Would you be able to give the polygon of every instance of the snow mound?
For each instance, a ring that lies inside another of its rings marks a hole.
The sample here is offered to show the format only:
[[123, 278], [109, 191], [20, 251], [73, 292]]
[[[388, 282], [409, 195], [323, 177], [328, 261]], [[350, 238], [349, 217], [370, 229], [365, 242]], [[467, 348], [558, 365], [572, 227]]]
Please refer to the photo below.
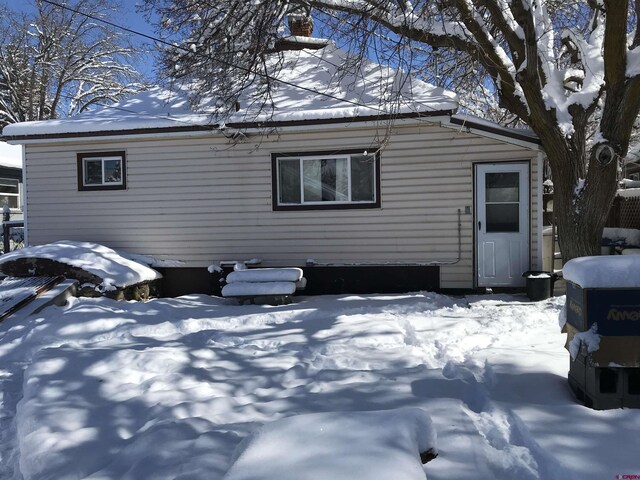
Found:
[[[640, 197], [640, 188], [625, 188], [627, 189], [619, 190], [617, 192], [617, 196], [619, 197], [628, 199], [632, 198], [636, 198]], [[636, 183], [640, 183], [640, 182], [636, 182]]]
[[275, 282], [236, 282], [225, 285], [221, 292], [224, 297], [241, 296], [253, 296], [286, 295], [290, 295], [294, 293], [296, 289], [296, 282]]
[[151, 267], [164, 268], [181, 267], [185, 265], [185, 262], [180, 260], [174, 259], [159, 259], [152, 256], [144, 255], [137, 254], [120, 251], [119, 254], [125, 258], [144, 265]]
[[42, 259], [51, 260], [83, 270], [102, 279], [101, 288], [105, 291], [131, 286], [142, 282], [155, 280], [163, 277], [160, 273], [146, 266], [123, 257], [113, 250], [105, 246], [95, 243], [63, 240], [54, 243], [29, 247], [17, 250], [0, 257], [0, 266], [19, 259]]
[[636, 229], [605, 227], [602, 236], [604, 245], [617, 245], [633, 247], [640, 247], [640, 230]]
[[229, 273], [226, 278], [227, 283], [242, 282], [297, 282], [302, 278], [303, 272], [301, 268], [262, 268], [260, 269], [254, 269], [240, 270]]
[[587, 350], [587, 353], [592, 353], [599, 350], [600, 342], [600, 336], [598, 333], [597, 323], [594, 323], [588, 331], [577, 333], [572, 339], [568, 348], [572, 359], [575, 360], [580, 350], [582, 344], [584, 344]]
[[629, 255], [629, 256], [606, 255], [602, 256], [583, 257], [572, 259], [564, 265], [562, 270], [564, 279], [572, 282], [584, 288], [640, 288], [640, 256]]
[[379, 480], [400, 479], [409, 480], [426, 478], [420, 459], [420, 453], [431, 450], [436, 453], [436, 433], [430, 418], [421, 408], [406, 408], [386, 411], [318, 413], [289, 417], [266, 425], [246, 439], [238, 448], [237, 459], [223, 480], [329, 480], [351, 480], [356, 479]]

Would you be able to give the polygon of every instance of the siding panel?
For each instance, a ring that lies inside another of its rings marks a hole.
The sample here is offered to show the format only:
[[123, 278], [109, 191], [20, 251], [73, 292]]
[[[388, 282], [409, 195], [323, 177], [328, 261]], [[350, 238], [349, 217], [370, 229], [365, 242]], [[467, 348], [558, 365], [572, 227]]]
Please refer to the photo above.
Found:
[[[371, 150], [383, 133], [372, 128], [341, 127], [332, 132], [283, 133], [279, 136], [251, 137], [247, 143], [231, 145], [224, 138], [212, 136], [144, 140], [132, 139], [31, 144], [26, 146], [28, 221], [30, 243], [39, 244], [63, 239], [94, 241], [127, 251], [183, 261], [186, 267], [203, 267], [220, 260], [261, 257], [265, 266], [278, 264], [301, 265], [310, 257], [321, 263], [388, 263], [441, 262], [441, 287], [446, 288], [469, 288], [473, 286], [473, 216], [463, 212], [473, 205], [472, 162], [531, 160], [532, 193], [537, 179], [536, 152], [488, 138], [424, 123], [417, 126], [398, 126], [381, 156], [381, 209], [272, 212], [271, 153], [322, 151], [329, 145], [336, 149], [364, 149]], [[76, 156], [77, 152], [125, 150], [127, 157], [127, 191], [77, 192]], [[537, 260], [537, 198], [532, 195], [532, 262]], [[458, 208], [461, 212], [462, 257], [458, 258]]]

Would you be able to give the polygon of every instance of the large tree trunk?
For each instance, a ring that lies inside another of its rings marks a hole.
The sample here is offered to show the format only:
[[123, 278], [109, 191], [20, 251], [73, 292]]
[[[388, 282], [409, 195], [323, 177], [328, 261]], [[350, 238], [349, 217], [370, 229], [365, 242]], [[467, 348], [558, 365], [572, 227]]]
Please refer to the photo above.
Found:
[[613, 160], [608, 165], [601, 165], [592, 154], [588, 172], [585, 179], [577, 167], [572, 169], [567, 167], [584, 165], [584, 160], [576, 157], [570, 161], [566, 158], [552, 158], [553, 152], [548, 152], [554, 183], [554, 214], [557, 219], [560, 248], [564, 262], [577, 257], [588, 255], [600, 255], [600, 248], [603, 228], [606, 222], [609, 210], [613, 202], [616, 190], [617, 161]]

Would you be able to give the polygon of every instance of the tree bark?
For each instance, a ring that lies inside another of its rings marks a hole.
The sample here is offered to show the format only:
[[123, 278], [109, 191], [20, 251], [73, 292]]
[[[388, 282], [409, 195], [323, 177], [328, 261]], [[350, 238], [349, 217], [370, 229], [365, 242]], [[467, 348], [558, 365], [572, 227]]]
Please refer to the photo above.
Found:
[[614, 198], [616, 189], [616, 182], [617, 162], [613, 161], [605, 166], [599, 164], [596, 159], [592, 158], [587, 179], [580, 177], [576, 171], [571, 172], [557, 168], [561, 165], [569, 163], [578, 165], [585, 160], [576, 159], [568, 163], [566, 158], [555, 158], [556, 151], [547, 152], [550, 163], [554, 180], [554, 203], [553, 210], [557, 220], [560, 249], [564, 262], [577, 257], [585, 256], [600, 255], [601, 233], [606, 222], [609, 210]]

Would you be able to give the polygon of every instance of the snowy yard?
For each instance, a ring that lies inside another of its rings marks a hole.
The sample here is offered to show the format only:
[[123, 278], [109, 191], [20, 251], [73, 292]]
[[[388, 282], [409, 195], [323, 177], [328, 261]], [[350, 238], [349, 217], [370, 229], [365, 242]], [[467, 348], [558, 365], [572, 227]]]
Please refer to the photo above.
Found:
[[[229, 469], [237, 444], [260, 426], [293, 415], [327, 412], [376, 411], [418, 406], [429, 414], [436, 429], [439, 457], [423, 467], [428, 479], [615, 479], [617, 475], [640, 475], [640, 416], [637, 410], [594, 411], [575, 403], [567, 386], [568, 355], [557, 319], [564, 298], [529, 304], [524, 296], [486, 296], [455, 298], [428, 293], [386, 296], [309, 296], [288, 307], [239, 306], [215, 297], [194, 296], [137, 303], [116, 302], [108, 299], [74, 299], [66, 308], [50, 307], [36, 316], [9, 319], [0, 324], [0, 479], [221, 479]], [[352, 432], [345, 426], [345, 443], [336, 442], [336, 460], [349, 456]]]

